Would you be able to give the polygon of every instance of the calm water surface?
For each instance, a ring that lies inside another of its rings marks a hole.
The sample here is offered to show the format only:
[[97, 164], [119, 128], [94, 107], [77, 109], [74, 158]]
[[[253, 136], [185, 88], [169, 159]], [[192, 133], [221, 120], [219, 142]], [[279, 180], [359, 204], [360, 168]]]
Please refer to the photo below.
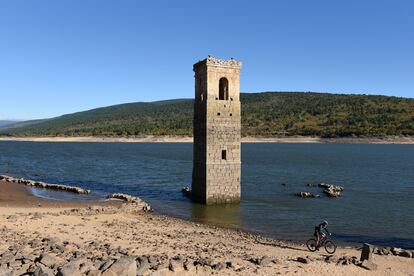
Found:
[[[192, 203], [180, 193], [181, 186], [191, 186], [192, 158], [192, 144], [188, 143], [45, 143], [23, 142], [0, 142], [0, 173], [55, 183], [74, 184], [94, 191], [92, 195], [82, 196], [36, 189], [34, 192], [40, 196], [53, 198], [92, 199], [101, 198], [112, 192], [124, 192], [139, 196], [150, 203], [158, 212], [209, 223], [240, 228], [275, 238], [298, 240], [306, 240], [312, 233], [314, 226], [324, 219], [328, 220], [336, 240], [344, 242], [370, 242], [378, 244], [414, 248], [414, 145], [355, 145], [246, 143], [242, 144], [242, 203], [238, 205], [207, 207]], [[306, 187], [307, 183], [322, 182], [345, 186], [345, 192], [341, 198], [300, 199], [294, 196], [294, 192], [305, 191], [320, 193], [321, 189]]]

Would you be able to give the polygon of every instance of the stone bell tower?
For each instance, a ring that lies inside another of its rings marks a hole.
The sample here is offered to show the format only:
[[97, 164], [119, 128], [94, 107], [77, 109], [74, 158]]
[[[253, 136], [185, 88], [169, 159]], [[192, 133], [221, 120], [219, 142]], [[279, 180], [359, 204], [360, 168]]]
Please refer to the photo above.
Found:
[[220, 60], [209, 56], [208, 58], [198, 62], [193, 67], [195, 74], [195, 96], [193, 129], [194, 133], [193, 156], [192, 196], [195, 201], [206, 204], [235, 203], [240, 202], [241, 189], [240, 184], [241, 173], [240, 134], [241, 127], [240, 106], [240, 78], [241, 62], [232, 59], [228, 60]]

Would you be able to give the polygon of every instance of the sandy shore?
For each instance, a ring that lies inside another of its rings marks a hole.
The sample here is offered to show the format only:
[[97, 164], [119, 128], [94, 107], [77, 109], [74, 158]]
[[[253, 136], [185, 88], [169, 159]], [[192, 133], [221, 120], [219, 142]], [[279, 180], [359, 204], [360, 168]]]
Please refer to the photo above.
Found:
[[45, 199], [34, 196], [30, 191], [30, 189], [24, 185], [12, 183], [0, 180], [0, 207], [4, 208], [7, 207], [32, 208], [36, 208], [40, 207], [45, 208], [73, 208], [86, 207], [91, 205], [104, 206], [119, 206], [122, 204], [118, 201], [65, 201]]
[[280, 274], [293, 275], [414, 275], [414, 259], [394, 256], [383, 256], [375, 255], [375, 262], [378, 266], [377, 270], [370, 271], [353, 264], [342, 265], [340, 259], [360, 256], [361, 252], [354, 248], [339, 248], [333, 257], [329, 257], [323, 250], [315, 253], [309, 252], [304, 246], [257, 236], [239, 231], [200, 224], [173, 218], [122, 208], [119, 203], [109, 203], [95, 202], [92, 207], [86, 207], [92, 203], [60, 202], [36, 198], [29, 193], [25, 186], [0, 181], [0, 272], [13, 269], [16, 276], [28, 271], [41, 271], [49, 275], [60, 273], [59, 275], [117, 275], [117, 269], [130, 269], [131, 274], [158, 275], [272, 275]]
[[[414, 144], [414, 137], [403, 137], [391, 136], [380, 138], [331, 138], [309, 137], [302, 137], [242, 137], [240, 142], [247, 143], [312, 143], [335, 144]], [[140, 142], [159, 142], [182, 143], [189, 143], [193, 142], [193, 138], [187, 136], [183, 137], [179, 136], [152, 136], [136, 138], [130, 137], [95, 137], [89, 136], [91, 137], [0, 137], [0, 141], [19, 141], [42, 142], [121, 142], [125, 143], [129, 142], [133, 143]]]

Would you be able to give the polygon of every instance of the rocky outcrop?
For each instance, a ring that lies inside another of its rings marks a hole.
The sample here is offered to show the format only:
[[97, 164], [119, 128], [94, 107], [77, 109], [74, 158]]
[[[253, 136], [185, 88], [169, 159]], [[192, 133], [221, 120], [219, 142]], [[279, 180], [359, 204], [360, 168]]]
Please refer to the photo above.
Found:
[[[329, 197], [331, 197], [335, 198], [340, 197], [344, 189], [343, 187], [330, 184], [322, 183], [310, 183], [306, 185], [309, 187], [318, 187], [323, 188], [323, 192]], [[302, 198], [319, 198], [320, 196], [321, 195], [311, 193], [309, 192], [299, 192], [295, 194], [295, 195]]]
[[344, 189], [343, 187], [330, 184], [321, 183], [317, 186], [320, 187], [324, 189], [324, 193], [328, 195], [328, 197], [340, 197], [342, 192], [344, 191]]
[[10, 176], [2, 175], [1, 174], [0, 179], [1, 180], [8, 182], [22, 184], [31, 187], [32, 187], [55, 190], [68, 192], [80, 194], [89, 194], [90, 190], [85, 189], [78, 187], [59, 184], [51, 184], [39, 181], [28, 180], [23, 178], [15, 178]]

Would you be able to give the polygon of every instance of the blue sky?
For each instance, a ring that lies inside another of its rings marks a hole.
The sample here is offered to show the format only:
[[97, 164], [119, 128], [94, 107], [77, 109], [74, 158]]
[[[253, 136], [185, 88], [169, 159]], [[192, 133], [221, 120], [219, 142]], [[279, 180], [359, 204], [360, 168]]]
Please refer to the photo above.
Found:
[[0, 8], [0, 118], [31, 119], [48, 117], [120, 103], [194, 97], [192, 64], [210, 54], [220, 58], [234, 57], [244, 63], [241, 79], [241, 91], [246, 92], [273, 91], [308, 91], [377, 94], [414, 97], [414, 0], [379, 1], [359, 0], [335, 1], [331, 0], [237, 1], [223, 0], [193, 1], [111, 1], [97, 0], [45, 1], [1, 0]]

